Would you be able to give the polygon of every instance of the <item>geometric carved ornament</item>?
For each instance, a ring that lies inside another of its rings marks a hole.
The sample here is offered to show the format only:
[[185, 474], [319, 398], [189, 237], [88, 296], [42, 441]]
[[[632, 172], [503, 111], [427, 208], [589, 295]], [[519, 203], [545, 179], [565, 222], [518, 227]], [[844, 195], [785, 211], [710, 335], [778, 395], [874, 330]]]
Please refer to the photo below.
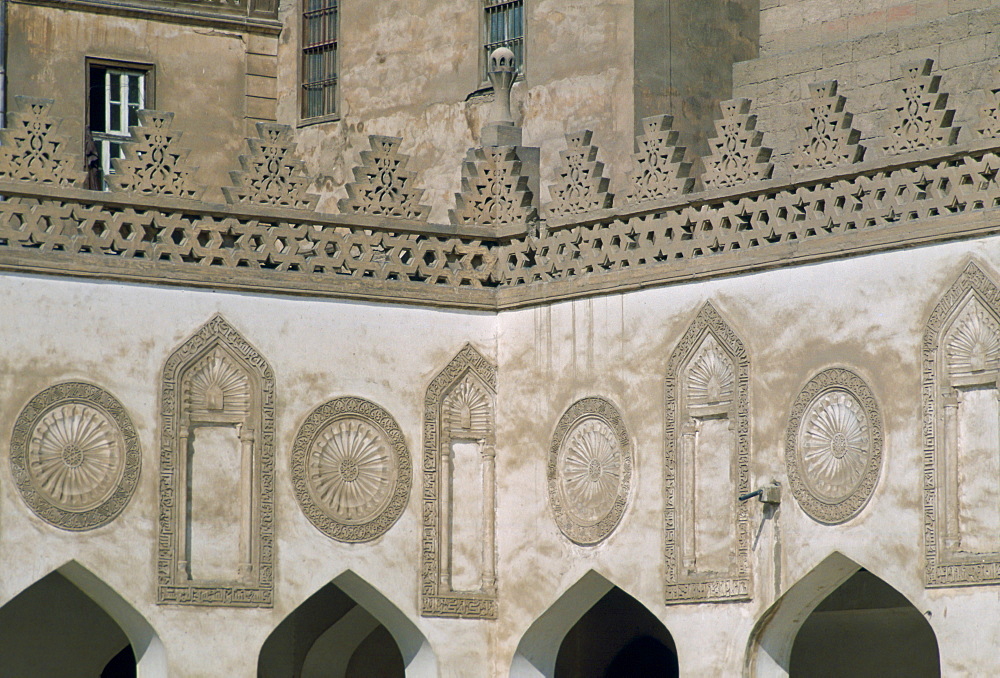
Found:
[[292, 140], [291, 127], [274, 123], [257, 122], [258, 138], [247, 138], [247, 143], [251, 151], [250, 155], [240, 155], [239, 160], [242, 169], [230, 172], [234, 187], [222, 187], [225, 198], [229, 204], [245, 204], [308, 210], [315, 208], [318, 196], [306, 192], [313, 180], [304, 173], [304, 163], [295, 157], [295, 144]]
[[291, 472], [296, 499], [308, 519], [324, 534], [339, 541], [356, 543], [369, 541], [382, 535], [395, 523], [407, 505], [413, 469], [402, 432], [393, 417], [381, 407], [362, 398], [340, 397], [325, 403], [310, 413], [299, 430], [292, 449]]
[[427, 221], [430, 207], [418, 203], [425, 191], [414, 187], [417, 173], [405, 170], [410, 157], [399, 152], [400, 138], [375, 135], [369, 135], [371, 150], [361, 151], [362, 165], [353, 169], [355, 182], [345, 185], [349, 197], [338, 201], [339, 210], [346, 214], [364, 214], [388, 216]]
[[811, 97], [806, 106], [811, 119], [806, 128], [806, 139], [804, 144], [799, 147], [793, 167], [797, 172], [813, 168], [827, 168], [859, 162], [864, 159], [865, 147], [859, 144], [860, 132], [852, 127], [853, 117], [851, 113], [845, 110], [846, 98], [838, 94], [838, 84], [836, 80], [813, 83], [809, 85]]
[[578, 545], [593, 545], [605, 539], [619, 523], [628, 501], [632, 468], [631, 442], [618, 409], [611, 402], [599, 397], [588, 397], [574, 403], [559, 420], [549, 453], [547, 468], [549, 500], [557, 525], [566, 537]]
[[567, 215], [612, 207], [614, 195], [608, 192], [609, 179], [602, 176], [604, 164], [597, 160], [598, 147], [591, 145], [592, 133], [589, 129], [566, 135], [568, 149], [561, 153], [563, 161], [557, 171], [558, 181], [550, 186], [550, 193], [552, 201], [549, 205], [549, 211], [555, 215]]
[[467, 343], [454, 359], [432, 381], [426, 392], [424, 422], [422, 551], [420, 600], [422, 616], [497, 619], [497, 592], [495, 538], [495, 433], [496, 367], [473, 347]]
[[815, 520], [825, 524], [842, 523], [856, 516], [869, 501], [879, 478], [882, 460], [883, 430], [877, 403], [868, 385], [856, 374], [846, 369], [832, 368], [821, 372], [808, 382], [794, 402], [786, 434], [786, 466], [791, 490], [802, 510]]
[[633, 167], [630, 188], [625, 197], [626, 203], [635, 203], [650, 200], [665, 199], [688, 193], [694, 188], [695, 180], [690, 174], [692, 163], [687, 160], [687, 147], [679, 145], [680, 133], [672, 129], [673, 117], [669, 115], [657, 115], [642, 119], [643, 134], [636, 136], [637, 153], [632, 154]]
[[0, 130], [0, 179], [8, 181], [27, 181], [60, 186], [76, 186], [83, 177], [83, 172], [76, 169], [80, 161], [68, 151], [69, 141], [57, 133], [61, 121], [50, 114], [52, 100], [16, 96], [17, 111], [8, 114], [7, 127]]
[[764, 134], [756, 129], [757, 116], [750, 113], [751, 100], [739, 98], [721, 102], [722, 117], [715, 121], [716, 137], [709, 140], [711, 154], [703, 160], [705, 167], [702, 180], [707, 190], [735, 186], [746, 182], [770, 179], [774, 167], [770, 161], [772, 150], [762, 145]]
[[[161, 394], [160, 500], [157, 603], [249, 607], [271, 607], [273, 603], [274, 495], [274, 373], [264, 358], [221, 315], [216, 315], [169, 356], [163, 368]], [[230, 546], [220, 553], [218, 544]]]
[[750, 437], [749, 428], [749, 359], [744, 344], [711, 304], [706, 302], [672, 354], [667, 369], [665, 396], [665, 455], [664, 478], [665, 502], [665, 603], [670, 604], [705, 601], [748, 600], [751, 595], [750, 543], [751, 539], [750, 512], [746, 502], [737, 502], [738, 496], [749, 491]]
[[16, 421], [11, 442], [11, 464], [12, 474], [23, 499], [30, 509], [42, 519], [61, 529], [80, 531], [104, 526], [118, 516], [128, 503], [136, 487], [141, 465], [141, 456], [138, 438], [130, 417], [117, 399], [100, 387], [78, 382], [66, 382], [44, 389], [27, 404]]
[[1000, 416], [998, 379], [1000, 375], [1000, 289], [981, 269], [971, 262], [935, 307], [926, 326], [923, 341], [922, 395], [923, 399], [924, 467], [923, 483], [924, 513], [925, 583], [929, 587], [1000, 584]]
[[889, 155], [930, 149], [957, 143], [960, 127], [953, 125], [955, 110], [947, 108], [949, 95], [940, 91], [941, 75], [932, 75], [934, 61], [929, 58], [908, 63], [902, 66], [902, 76], [896, 102], [890, 105], [890, 110], [893, 114], [885, 143], [885, 152]]
[[116, 171], [106, 179], [113, 189], [119, 191], [129, 191], [147, 195], [161, 195], [194, 199], [198, 199], [204, 189], [192, 178], [197, 169], [185, 162], [190, 150], [178, 147], [182, 132], [171, 130], [174, 113], [149, 110], [143, 110], [138, 113], [140, 125], [131, 127], [131, 140], [121, 146], [125, 157], [112, 159]]
[[533, 205], [533, 194], [529, 187], [529, 178], [522, 173], [522, 164], [515, 146], [469, 148], [462, 166], [461, 193], [456, 193], [456, 207], [449, 211], [451, 224], [467, 226], [507, 226], [534, 223], [538, 218], [537, 210]]

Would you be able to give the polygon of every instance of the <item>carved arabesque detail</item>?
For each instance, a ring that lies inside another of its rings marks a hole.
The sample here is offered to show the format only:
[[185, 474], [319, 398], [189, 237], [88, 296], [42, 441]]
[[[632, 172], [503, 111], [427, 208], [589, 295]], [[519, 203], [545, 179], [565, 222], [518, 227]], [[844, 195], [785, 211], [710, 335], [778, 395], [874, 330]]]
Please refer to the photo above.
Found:
[[143, 110], [138, 113], [139, 125], [130, 127], [132, 141], [122, 144], [124, 158], [112, 159], [116, 172], [107, 177], [107, 182], [114, 190], [127, 191], [148, 195], [161, 195], [193, 199], [199, 199], [203, 190], [192, 178], [197, 169], [186, 162], [190, 151], [179, 147], [179, 139], [183, 133], [171, 129], [174, 113], [151, 110]]
[[231, 204], [248, 204], [309, 210], [314, 209], [319, 196], [306, 193], [313, 179], [304, 173], [304, 163], [295, 157], [295, 144], [292, 140], [292, 129], [286, 125], [258, 122], [256, 126], [259, 137], [246, 139], [252, 154], [240, 156], [241, 171], [229, 172], [235, 187], [223, 187], [225, 198]]
[[[705, 303], [670, 356], [665, 384], [664, 533], [665, 581], [665, 603], [672, 604], [701, 601], [748, 600], [751, 596], [750, 544], [751, 540], [750, 512], [748, 504], [737, 502], [736, 497], [750, 490], [749, 362], [743, 342], [710, 303]], [[718, 490], [732, 496], [731, 515], [733, 530], [732, 557], [728, 571], [718, 572], [699, 568], [692, 552], [697, 523], [694, 508], [691, 455], [697, 451], [691, 443], [691, 436], [700, 419], [727, 419], [732, 433], [732, 487]]]
[[583, 130], [566, 135], [567, 149], [561, 152], [562, 165], [556, 170], [560, 180], [550, 186], [551, 202], [548, 207], [552, 215], [568, 215], [612, 207], [614, 195], [608, 192], [609, 179], [603, 176], [604, 164], [597, 160], [598, 148], [591, 143], [593, 134], [591, 130]]
[[129, 502], [137, 484], [141, 466], [141, 452], [137, 433], [127, 411], [114, 396], [97, 386], [78, 382], [66, 382], [49, 387], [32, 398], [19, 415], [14, 426], [10, 450], [11, 472], [22, 498], [37, 516], [58, 528], [74, 531], [90, 530], [108, 524], [122, 512]]
[[932, 74], [934, 61], [929, 58], [904, 64], [897, 102], [891, 108], [895, 115], [891, 122], [885, 148], [886, 154], [897, 154], [956, 144], [960, 128], [953, 125], [955, 111], [947, 108], [949, 95], [939, 91], [942, 76]]
[[[274, 507], [274, 424], [275, 398], [274, 373], [264, 357], [220, 315], [214, 316], [169, 356], [163, 368], [161, 387], [160, 506], [157, 569], [157, 603], [237, 607], [271, 607], [273, 603]], [[240, 504], [241, 560], [239, 578], [232, 581], [205, 581], [192, 578], [186, 558], [190, 504], [187, 468], [192, 430], [198, 426], [234, 426], [240, 443], [239, 459], [241, 494], [231, 500]]]
[[852, 127], [853, 115], [846, 110], [846, 98], [838, 93], [838, 81], [833, 80], [810, 84], [810, 99], [804, 104], [811, 118], [805, 129], [806, 137], [805, 143], [799, 148], [793, 167], [797, 172], [814, 168], [827, 168], [859, 162], [864, 159], [865, 147], [859, 144], [860, 132]]
[[62, 121], [50, 115], [53, 100], [15, 96], [17, 110], [7, 113], [7, 127], [0, 130], [0, 180], [13, 181], [25, 181], [69, 187], [78, 185], [85, 174], [77, 168], [80, 159], [67, 150], [70, 146], [69, 142], [57, 132]]
[[[425, 395], [423, 458], [423, 519], [421, 543], [420, 604], [421, 616], [497, 619], [497, 603], [495, 536], [495, 406], [497, 379], [496, 366], [468, 343], [431, 382]], [[449, 461], [452, 440], [478, 439], [483, 457], [483, 510], [486, 517], [484, 528], [482, 587], [476, 591], [455, 591], [451, 585], [451, 565], [449, 561], [451, 510], [451, 470]]]
[[377, 538], [393, 526], [407, 506], [412, 480], [412, 465], [402, 431], [392, 416], [377, 404], [361, 398], [345, 396], [328, 401], [311, 412], [300, 428], [293, 444], [291, 459], [291, 475], [296, 498], [303, 512], [316, 528], [335, 540], [351, 543], [367, 542]]
[[633, 168], [631, 185], [625, 196], [626, 203], [636, 203], [644, 201], [665, 199], [692, 192], [696, 180], [690, 176], [692, 162], [687, 159], [687, 147], [679, 145], [680, 133], [672, 129], [673, 115], [656, 115], [642, 119], [643, 134], [636, 136], [637, 152], [632, 155]]
[[774, 168], [770, 161], [772, 150], [762, 145], [764, 134], [756, 129], [756, 115], [751, 114], [751, 100], [740, 98], [721, 102], [722, 118], [715, 122], [716, 138], [709, 140], [711, 154], [704, 160], [705, 168], [702, 180], [706, 188], [722, 188], [747, 182], [769, 179]]
[[468, 150], [462, 171], [462, 192], [456, 194], [456, 208], [449, 212], [453, 224], [467, 226], [493, 226], [526, 225], [537, 221], [538, 215], [533, 203], [534, 197], [528, 185], [528, 177], [522, 173], [522, 165], [515, 146], [474, 147]]
[[339, 200], [338, 205], [341, 212], [349, 214], [356, 213], [387, 216], [426, 221], [431, 207], [419, 204], [424, 191], [415, 187], [417, 173], [405, 170], [410, 158], [398, 151], [402, 140], [396, 137], [369, 135], [370, 150], [361, 151], [362, 166], [353, 168], [355, 182], [346, 185], [348, 198]]

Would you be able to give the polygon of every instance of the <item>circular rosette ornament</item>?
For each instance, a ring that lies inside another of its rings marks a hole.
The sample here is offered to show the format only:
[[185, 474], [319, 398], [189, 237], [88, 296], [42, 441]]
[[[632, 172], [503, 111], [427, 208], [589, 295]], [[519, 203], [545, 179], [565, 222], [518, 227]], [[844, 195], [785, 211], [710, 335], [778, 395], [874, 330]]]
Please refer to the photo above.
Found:
[[24, 501], [34, 513], [56, 527], [77, 531], [92, 529], [106, 524], [119, 515], [131, 498], [137, 483], [141, 462], [139, 441], [130, 417], [117, 399], [99, 387], [79, 382], [66, 382], [47, 388], [32, 399], [21, 412], [15, 424], [11, 444], [11, 467], [13, 476]]
[[340, 397], [323, 404], [309, 415], [296, 436], [291, 459], [291, 470], [296, 498], [307, 518], [323, 533], [336, 540], [351, 543], [370, 541], [384, 534], [399, 518], [408, 501], [412, 472], [410, 458], [401, 429], [389, 413], [372, 402], [357, 397]]
[[828, 524], [842, 523], [857, 515], [870, 499], [880, 474], [882, 453], [882, 425], [876, 401], [869, 387], [859, 376], [847, 370], [834, 368], [821, 372], [807, 384], [794, 403], [786, 437], [786, 465], [792, 491], [801, 508], [815, 520]]
[[619, 523], [628, 500], [632, 468], [631, 442], [619, 412], [613, 404], [603, 398], [588, 397], [574, 403], [559, 420], [549, 453], [547, 470], [549, 499], [558, 526], [565, 536], [579, 545], [593, 545], [605, 539]]

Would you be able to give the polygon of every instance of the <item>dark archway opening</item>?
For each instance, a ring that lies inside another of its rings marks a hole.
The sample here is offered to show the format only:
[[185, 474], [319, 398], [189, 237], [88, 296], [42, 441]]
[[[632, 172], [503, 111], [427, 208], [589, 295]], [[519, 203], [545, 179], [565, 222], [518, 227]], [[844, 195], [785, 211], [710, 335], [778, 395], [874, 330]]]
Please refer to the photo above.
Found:
[[938, 647], [934, 633], [926, 619], [904, 596], [882, 580], [862, 568], [828, 595], [814, 610], [799, 629], [792, 646], [789, 673], [790, 678], [838, 678], [842, 676], [878, 676], [882, 678], [940, 678]]
[[99, 676], [103, 678], [134, 678], [136, 674], [136, 659], [126, 633], [104, 609], [59, 572], [52, 572], [23, 591], [0, 609], [0, 678], [12, 678], [26, 676]]
[[385, 626], [335, 584], [329, 583], [306, 600], [278, 625], [262, 646], [258, 664], [258, 678], [403, 678], [405, 674], [404, 660], [397, 643]]
[[641, 676], [651, 678], [676, 678], [679, 674], [678, 660], [674, 641], [664, 625], [644, 606], [619, 588], [615, 587], [608, 592], [582, 616], [566, 635], [561, 645], [556, 660], [554, 678], [620, 678]]

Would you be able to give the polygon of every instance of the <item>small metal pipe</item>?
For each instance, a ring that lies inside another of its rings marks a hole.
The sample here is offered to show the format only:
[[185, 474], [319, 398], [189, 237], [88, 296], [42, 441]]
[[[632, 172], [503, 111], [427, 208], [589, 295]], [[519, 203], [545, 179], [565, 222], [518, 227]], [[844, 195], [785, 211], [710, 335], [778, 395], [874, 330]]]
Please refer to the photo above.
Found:
[[758, 490], [738, 496], [738, 500], [741, 502], [746, 501], [754, 497], [762, 495], [764, 489], [758, 489]]

